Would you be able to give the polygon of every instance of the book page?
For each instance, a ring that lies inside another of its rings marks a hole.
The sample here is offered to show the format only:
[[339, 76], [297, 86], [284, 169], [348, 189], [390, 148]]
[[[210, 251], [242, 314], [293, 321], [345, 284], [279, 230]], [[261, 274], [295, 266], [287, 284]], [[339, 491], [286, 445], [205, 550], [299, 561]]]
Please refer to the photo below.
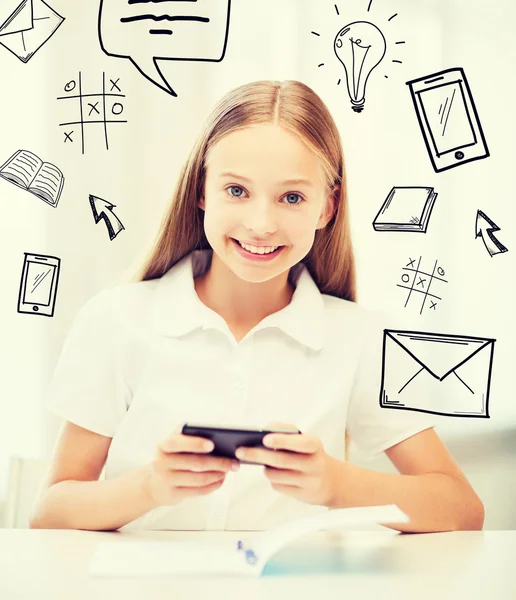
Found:
[[103, 542], [98, 544], [90, 568], [90, 575], [97, 576], [124, 576], [175, 575], [224, 575], [253, 574], [253, 570], [249, 568], [242, 553], [237, 551], [235, 541], [128, 541], [121, 540], [116, 542]]
[[114, 542], [100, 542], [97, 546], [89, 571], [91, 576], [128, 576], [182, 574], [211, 575], [239, 575], [255, 577], [260, 575], [269, 559], [277, 551], [303, 535], [323, 529], [333, 529], [343, 526], [364, 523], [393, 523], [408, 522], [410, 518], [395, 505], [378, 506], [338, 509], [315, 515], [293, 520], [266, 531], [254, 533], [242, 541], [245, 549], [253, 551], [257, 560], [254, 564], [247, 562], [245, 551], [238, 549], [238, 540], [204, 541], [146, 541], [118, 540]]
[[259, 564], [263, 568], [269, 559], [279, 550], [304, 535], [321, 530], [335, 529], [343, 526], [364, 523], [404, 523], [409, 522], [409, 517], [394, 504], [376, 506], [347, 508], [330, 510], [326, 513], [313, 515], [289, 521], [272, 529], [256, 534], [252, 544]]
[[64, 181], [63, 175], [59, 169], [55, 166], [47, 162], [44, 163], [34, 179], [30, 187], [30, 191], [44, 200], [55, 206], [58, 202]]
[[29, 188], [39, 170], [43, 163], [36, 155], [31, 152], [24, 150], [18, 150], [0, 169], [0, 175], [6, 179], [25, 189]]

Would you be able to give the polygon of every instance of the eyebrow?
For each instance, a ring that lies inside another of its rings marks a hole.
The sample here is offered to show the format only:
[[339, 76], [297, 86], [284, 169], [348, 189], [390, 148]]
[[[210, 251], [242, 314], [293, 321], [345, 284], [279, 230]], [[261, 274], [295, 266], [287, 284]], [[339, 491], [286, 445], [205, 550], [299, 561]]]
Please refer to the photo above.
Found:
[[[283, 180], [282, 184], [294, 185], [297, 184], [304, 184], [308, 186], [313, 187], [313, 183], [311, 181], [304, 178], [294, 178], [296, 179]], [[227, 177], [237, 178], [247, 182], [248, 183], [252, 183], [252, 181], [244, 176], [229, 172], [224, 172], [219, 175], [220, 178]]]

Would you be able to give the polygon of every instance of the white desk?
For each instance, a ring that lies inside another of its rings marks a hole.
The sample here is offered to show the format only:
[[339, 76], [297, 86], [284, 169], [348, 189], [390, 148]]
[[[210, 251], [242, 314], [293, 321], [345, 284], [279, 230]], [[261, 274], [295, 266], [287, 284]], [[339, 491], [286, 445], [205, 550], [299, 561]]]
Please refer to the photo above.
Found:
[[[132, 578], [91, 578], [87, 573], [97, 542], [114, 540], [118, 543], [136, 539], [212, 539], [241, 537], [238, 532], [98, 532], [63, 530], [0, 529], [0, 599], [5, 600], [114, 600], [180, 600], [187, 598], [265, 600], [334, 599], [427, 600], [487, 600], [516, 600], [516, 531], [450, 532], [427, 534], [403, 534], [384, 528], [378, 531], [322, 532], [311, 535], [281, 551], [272, 560], [273, 570], [267, 569], [260, 579], [198, 578], [179, 576]], [[277, 575], [277, 570], [295, 557], [306, 544], [321, 545], [321, 564], [312, 566], [312, 574]], [[323, 572], [324, 565], [332, 562], [341, 564], [339, 573]]]

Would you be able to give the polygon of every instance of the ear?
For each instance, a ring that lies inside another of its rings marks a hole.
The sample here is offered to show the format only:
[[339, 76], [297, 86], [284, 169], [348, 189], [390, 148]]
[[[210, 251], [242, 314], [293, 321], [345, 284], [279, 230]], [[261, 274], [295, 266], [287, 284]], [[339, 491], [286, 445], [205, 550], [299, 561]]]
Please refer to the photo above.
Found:
[[340, 194], [340, 185], [337, 184], [326, 198], [325, 204], [322, 211], [317, 224], [317, 229], [321, 229], [325, 227], [331, 219], [333, 215], [336, 210], [337, 204], [337, 199]]
[[197, 206], [200, 208], [205, 211], [205, 199], [203, 195], [197, 203]]

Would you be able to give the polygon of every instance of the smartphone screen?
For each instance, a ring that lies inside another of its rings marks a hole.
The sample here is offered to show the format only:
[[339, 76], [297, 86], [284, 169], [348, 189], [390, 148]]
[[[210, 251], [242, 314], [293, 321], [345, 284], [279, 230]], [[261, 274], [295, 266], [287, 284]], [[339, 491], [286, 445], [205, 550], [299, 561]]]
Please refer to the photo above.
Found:
[[46, 307], [50, 305], [52, 294], [52, 290], [55, 277], [56, 265], [43, 264], [38, 262], [28, 261], [27, 276], [27, 280], [25, 288], [24, 303], [28, 303]]
[[465, 147], [476, 144], [477, 140], [472, 124], [472, 120], [466, 102], [462, 82], [458, 81], [420, 91], [419, 96], [423, 109], [423, 113], [429, 129], [435, 152], [438, 156], [449, 152], [453, 152]]

